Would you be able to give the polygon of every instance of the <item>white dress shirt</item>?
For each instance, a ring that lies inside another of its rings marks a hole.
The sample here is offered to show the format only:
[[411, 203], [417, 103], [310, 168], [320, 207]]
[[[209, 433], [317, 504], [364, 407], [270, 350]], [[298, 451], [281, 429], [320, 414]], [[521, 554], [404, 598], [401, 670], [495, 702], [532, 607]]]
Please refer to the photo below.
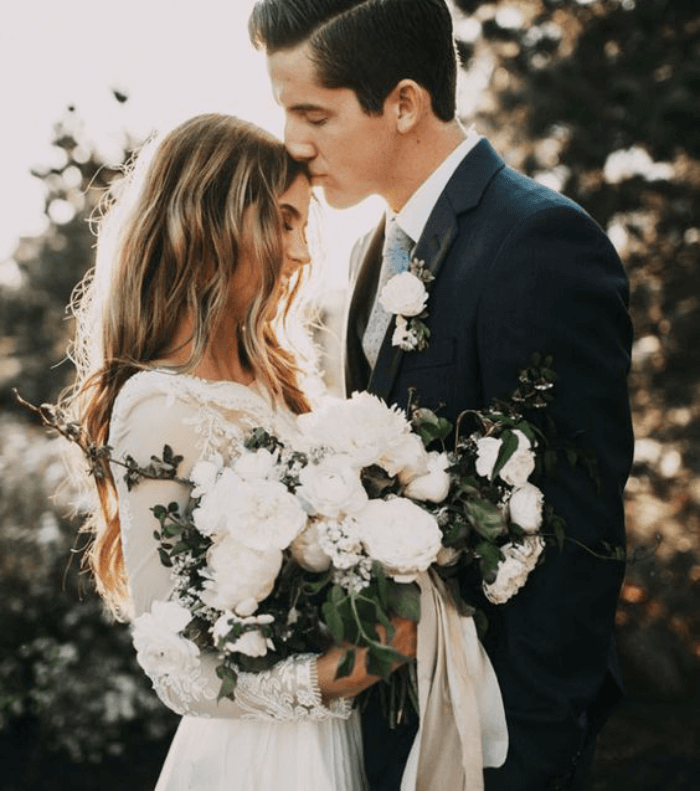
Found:
[[413, 194], [398, 214], [393, 214], [388, 210], [386, 220], [387, 224], [395, 217], [398, 224], [405, 233], [412, 239], [415, 246], [420, 238], [431, 213], [439, 197], [457, 168], [464, 158], [479, 141], [482, 137], [473, 127], [468, 130], [466, 139], [450, 154], [443, 161]]

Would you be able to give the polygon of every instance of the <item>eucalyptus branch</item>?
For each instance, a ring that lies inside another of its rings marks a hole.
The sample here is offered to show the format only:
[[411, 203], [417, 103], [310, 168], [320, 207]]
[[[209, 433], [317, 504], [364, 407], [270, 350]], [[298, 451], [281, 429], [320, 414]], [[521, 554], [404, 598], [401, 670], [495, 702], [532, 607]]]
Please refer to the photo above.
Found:
[[100, 481], [105, 477], [103, 465], [107, 463], [121, 467], [127, 471], [124, 477], [129, 489], [143, 479], [156, 480], [173, 480], [191, 487], [192, 483], [186, 479], [177, 476], [177, 468], [184, 457], [175, 455], [170, 446], [164, 445], [162, 458], [152, 456], [149, 464], [143, 468], [132, 457], [127, 455], [124, 460], [113, 457], [111, 446], [94, 442], [80, 422], [67, 419], [65, 413], [58, 407], [52, 404], [44, 403], [38, 406], [28, 401], [21, 396], [15, 387], [11, 390], [17, 402], [40, 419], [43, 425], [55, 431], [61, 436], [79, 448], [87, 460], [91, 474]]

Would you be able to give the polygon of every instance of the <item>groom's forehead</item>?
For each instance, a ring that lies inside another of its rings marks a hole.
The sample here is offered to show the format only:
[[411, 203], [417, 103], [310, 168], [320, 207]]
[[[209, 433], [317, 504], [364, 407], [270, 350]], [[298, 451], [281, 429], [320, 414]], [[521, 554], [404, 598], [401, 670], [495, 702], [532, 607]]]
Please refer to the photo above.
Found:
[[324, 87], [319, 81], [315, 64], [300, 47], [290, 50], [280, 50], [268, 55], [268, 70], [275, 100], [288, 112], [303, 113], [324, 110], [337, 103], [348, 89], [336, 89]]

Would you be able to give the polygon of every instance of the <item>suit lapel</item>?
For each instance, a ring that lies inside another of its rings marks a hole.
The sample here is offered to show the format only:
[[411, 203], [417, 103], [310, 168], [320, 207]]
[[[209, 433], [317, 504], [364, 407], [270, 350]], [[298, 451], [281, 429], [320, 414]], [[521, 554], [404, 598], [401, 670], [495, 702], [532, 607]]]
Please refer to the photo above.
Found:
[[362, 347], [362, 340], [374, 300], [381, 263], [381, 253], [384, 235], [385, 221], [383, 217], [375, 231], [365, 237], [353, 254], [351, 262], [351, 273], [358, 269], [346, 323], [345, 364], [345, 374], [346, 394], [350, 395], [354, 391], [367, 389], [371, 371]]
[[[437, 276], [459, 231], [458, 217], [477, 206], [491, 178], [504, 167], [504, 163], [487, 141], [483, 138], [467, 155], [458, 167], [438, 199], [417, 245], [414, 257], [423, 261], [433, 274]], [[367, 388], [382, 398], [388, 400], [405, 352], [391, 343], [396, 321], [392, 318], [379, 352], [377, 362], [369, 378]], [[366, 365], [360, 342], [360, 353]], [[407, 352], [412, 355], [421, 352]]]

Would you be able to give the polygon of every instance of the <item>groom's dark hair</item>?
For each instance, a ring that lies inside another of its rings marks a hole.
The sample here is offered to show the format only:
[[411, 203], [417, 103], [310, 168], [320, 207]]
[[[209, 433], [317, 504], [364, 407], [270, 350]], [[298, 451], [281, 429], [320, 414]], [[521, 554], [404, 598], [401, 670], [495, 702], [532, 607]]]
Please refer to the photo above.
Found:
[[434, 115], [444, 121], [453, 120], [456, 109], [457, 56], [452, 31], [452, 19], [445, 0], [257, 0], [249, 20], [249, 33], [253, 45], [270, 53], [294, 47], [308, 40], [320, 84], [327, 88], [348, 88], [354, 90], [364, 112], [373, 115], [381, 115], [386, 98], [401, 79], [413, 79], [430, 93]]

